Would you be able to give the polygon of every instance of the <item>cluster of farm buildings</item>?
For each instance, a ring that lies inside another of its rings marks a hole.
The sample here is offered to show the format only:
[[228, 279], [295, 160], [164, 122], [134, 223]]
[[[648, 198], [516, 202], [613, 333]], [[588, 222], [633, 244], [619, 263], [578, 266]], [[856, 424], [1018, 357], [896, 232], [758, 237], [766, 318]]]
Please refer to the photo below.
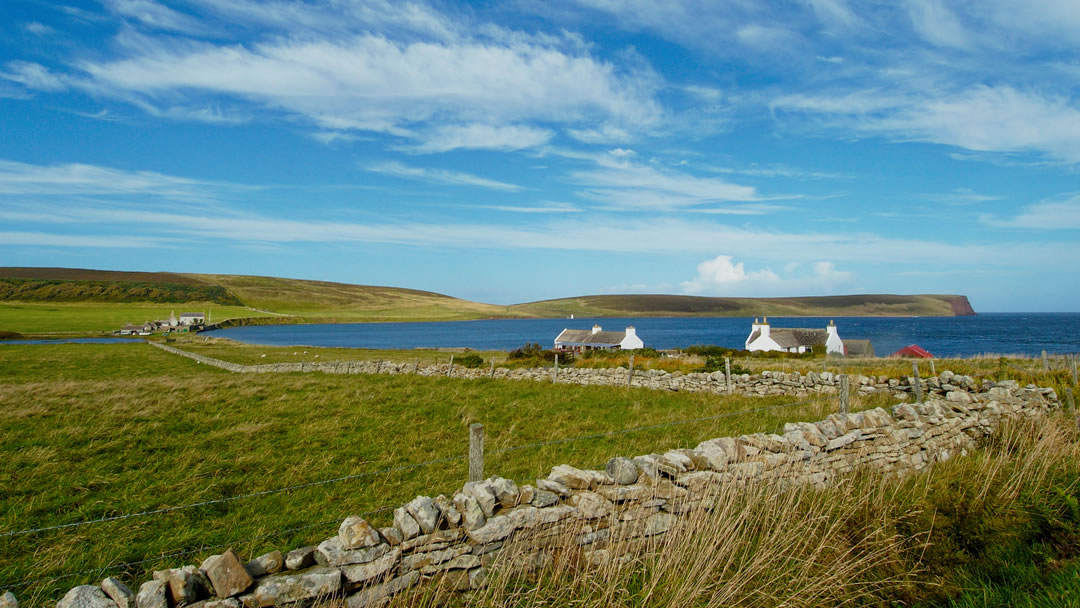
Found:
[[[759, 320], [755, 318], [745, 344], [745, 350], [753, 352], [774, 351], [793, 353], [822, 352], [828, 355], [838, 355], [856, 357], [875, 357], [875, 351], [869, 339], [842, 339], [834, 322], [830, 321], [824, 329], [812, 328], [772, 328], [766, 317]], [[580, 353], [590, 350], [632, 350], [644, 348], [644, 344], [633, 326], [629, 326], [623, 331], [605, 331], [597, 324], [590, 330], [564, 329], [554, 340], [555, 351]], [[897, 352], [892, 356], [931, 357], [930, 353], [914, 344]]]
[[120, 335], [136, 335], [147, 336], [157, 332], [172, 333], [185, 333], [193, 329], [201, 328], [205, 322], [205, 314], [200, 312], [181, 312], [179, 318], [171, 311], [169, 319], [147, 321], [142, 325], [128, 324], [113, 333]]

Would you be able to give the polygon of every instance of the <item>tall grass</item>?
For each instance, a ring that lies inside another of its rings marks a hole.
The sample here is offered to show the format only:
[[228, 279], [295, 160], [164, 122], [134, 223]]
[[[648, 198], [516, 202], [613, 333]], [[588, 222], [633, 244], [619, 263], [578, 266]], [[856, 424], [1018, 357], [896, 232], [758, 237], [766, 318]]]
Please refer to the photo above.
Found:
[[1080, 437], [1073, 417], [1059, 414], [1046, 420], [1011, 422], [972, 456], [938, 464], [926, 473], [901, 479], [863, 470], [826, 489], [766, 484], [716, 486], [707, 507], [692, 511], [666, 535], [634, 543], [615, 543], [589, 555], [573, 543], [575, 534], [568, 534], [550, 564], [531, 574], [495, 565], [486, 587], [461, 597], [444, 590], [418, 589], [396, 599], [393, 605], [425, 608], [447, 604], [480, 608], [683, 606], [809, 607], [826, 606], [941, 606], [1076, 605], [1078, 587], [1080, 527], [1077, 498], [1080, 475]]

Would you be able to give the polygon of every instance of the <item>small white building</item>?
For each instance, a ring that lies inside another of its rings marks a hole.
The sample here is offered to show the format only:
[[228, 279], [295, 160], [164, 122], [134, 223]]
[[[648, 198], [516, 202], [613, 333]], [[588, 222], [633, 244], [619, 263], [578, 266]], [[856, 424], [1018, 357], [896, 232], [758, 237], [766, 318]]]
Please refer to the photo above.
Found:
[[782, 328], [773, 329], [764, 317], [760, 323], [755, 317], [750, 334], [745, 343], [745, 349], [749, 351], [779, 351], [795, 353], [802, 353], [809, 352], [813, 346], [823, 345], [827, 354], [845, 354], [844, 344], [839, 336], [834, 322], [830, 321], [826, 329]]
[[594, 325], [591, 330], [580, 330], [564, 329], [554, 340], [554, 350], [581, 352], [594, 349], [614, 349], [629, 350], [640, 349], [644, 347], [643, 341], [636, 335], [636, 329], [632, 326], [628, 326], [623, 332], [613, 331], [603, 331], [599, 325]]
[[200, 325], [205, 323], [205, 317], [204, 313], [198, 312], [184, 312], [180, 314], [179, 323], [182, 325]]

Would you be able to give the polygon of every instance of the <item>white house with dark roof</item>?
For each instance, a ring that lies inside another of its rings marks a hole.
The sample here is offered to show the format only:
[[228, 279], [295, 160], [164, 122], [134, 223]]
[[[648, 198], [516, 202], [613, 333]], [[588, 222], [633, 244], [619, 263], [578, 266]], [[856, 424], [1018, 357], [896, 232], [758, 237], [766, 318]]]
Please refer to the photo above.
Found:
[[204, 313], [198, 312], [182, 312], [179, 318], [179, 323], [182, 325], [202, 325], [205, 321], [205, 317]]
[[745, 343], [745, 349], [749, 351], [779, 351], [795, 353], [802, 353], [809, 352], [813, 346], [823, 345], [827, 354], [845, 354], [844, 342], [839, 336], [834, 322], [830, 321], [828, 326], [824, 329], [786, 328], [779, 328], [773, 329], [764, 317], [760, 323], [755, 317], [750, 334]]
[[599, 325], [594, 325], [591, 330], [580, 330], [564, 329], [554, 340], [554, 350], [581, 352], [594, 349], [612, 349], [631, 350], [644, 348], [643, 341], [636, 335], [636, 330], [633, 326], [629, 326], [623, 331], [603, 331]]

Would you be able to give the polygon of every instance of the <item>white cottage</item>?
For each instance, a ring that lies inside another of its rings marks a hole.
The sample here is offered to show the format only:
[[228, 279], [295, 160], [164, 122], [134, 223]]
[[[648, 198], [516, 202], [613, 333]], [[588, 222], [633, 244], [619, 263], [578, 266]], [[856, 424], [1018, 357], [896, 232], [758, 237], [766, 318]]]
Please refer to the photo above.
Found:
[[180, 314], [179, 323], [182, 325], [202, 325], [205, 321], [205, 317], [204, 313], [198, 312], [184, 312]]
[[592, 330], [578, 330], [564, 329], [554, 340], [554, 350], [581, 352], [594, 349], [612, 349], [631, 350], [644, 348], [643, 342], [636, 334], [636, 329], [632, 326], [628, 326], [624, 332], [612, 331], [603, 331], [599, 325], [594, 325]]
[[764, 317], [760, 323], [755, 317], [750, 334], [745, 343], [745, 349], [749, 351], [781, 351], [795, 353], [802, 353], [810, 351], [813, 346], [823, 345], [827, 354], [845, 354], [844, 344], [839, 336], [834, 322], [830, 321], [826, 329], [782, 328], [773, 329]]

